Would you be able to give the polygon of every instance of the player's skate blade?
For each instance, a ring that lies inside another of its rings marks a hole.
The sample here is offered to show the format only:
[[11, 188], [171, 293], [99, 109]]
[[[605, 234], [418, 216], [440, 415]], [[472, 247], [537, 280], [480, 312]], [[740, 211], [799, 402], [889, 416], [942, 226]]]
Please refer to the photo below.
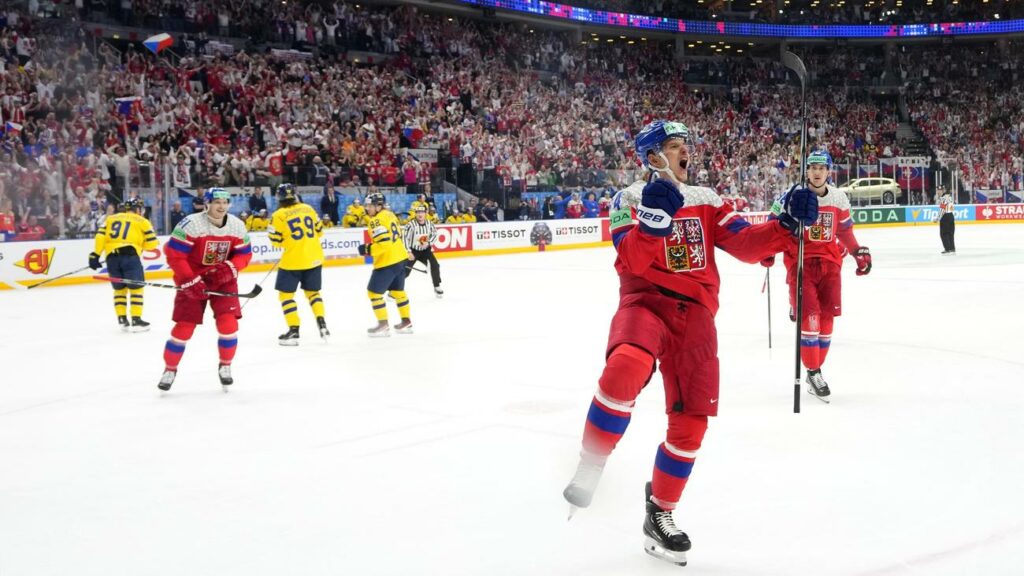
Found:
[[176, 375], [176, 371], [169, 370], [165, 370], [158, 384], [158, 388], [163, 392], [169, 391], [175, 379]]
[[319, 332], [321, 338], [325, 343], [329, 341], [330, 333], [326, 325], [325, 319], [322, 317], [318, 317], [317, 321]]
[[808, 394], [823, 402], [823, 403], [830, 404], [830, 398], [827, 396], [819, 396], [813, 387], [814, 386], [809, 386], [807, 390]]
[[279, 336], [278, 343], [282, 346], [299, 346], [299, 327], [289, 327], [287, 332]]
[[224, 392], [227, 393], [233, 383], [233, 378], [231, 374], [231, 370], [230, 365], [220, 365], [218, 369], [218, 376]]
[[384, 321], [380, 321], [377, 326], [367, 329], [367, 333], [369, 337], [373, 338], [377, 338], [390, 337], [390, 328], [386, 320]]
[[399, 324], [394, 325], [394, 331], [399, 334], [413, 334], [413, 326], [410, 320], [405, 319]]
[[686, 551], [675, 551], [667, 550], [654, 539], [650, 537], [645, 537], [644, 549], [647, 554], [657, 558], [680, 566], [687, 566]]

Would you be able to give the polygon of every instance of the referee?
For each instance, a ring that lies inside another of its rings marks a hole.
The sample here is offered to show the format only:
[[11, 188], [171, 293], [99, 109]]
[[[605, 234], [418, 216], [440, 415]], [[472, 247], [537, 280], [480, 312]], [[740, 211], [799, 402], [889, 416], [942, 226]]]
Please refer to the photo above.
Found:
[[440, 266], [432, 251], [432, 244], [437, 236], [437, 230], [433, 223], [429, 222], [426, 218], [427, 211], [425, 206], [418, 206], [415, 210], [415, 218], [405, 226], [403, 239], [405, 245], [409, 252], [409, 257], [406, 263], [405, 275], [408, 277], [416, 262], [423, 262], [429, 267], [435, 294], [439, 299], [444, 295], [441, 287]]
[[954, 239], [955, 229], [954, 202], [951, 194], [940, 187], [939, 211], [940, 235], [944, 250], [941, 254], [956, 254]]

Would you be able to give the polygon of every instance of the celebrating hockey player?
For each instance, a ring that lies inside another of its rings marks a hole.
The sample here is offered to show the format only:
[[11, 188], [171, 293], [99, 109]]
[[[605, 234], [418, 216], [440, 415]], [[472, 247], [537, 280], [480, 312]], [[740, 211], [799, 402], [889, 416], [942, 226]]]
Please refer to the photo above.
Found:
[[[124, 212], [108, 216], [96, 232], [94, 252], [89, 255], [89, 267], [96, 271], [101, 268], [100, 257], [107, 253], [106, 263], [109, 277], [144, 282], [144, 269], [141, 258], [141, 253], [158, 247], [158, 241], [151, 224], [142, 214], [145, 206], [141, 198], [131, 198], [123, 204]], [[142, 319], [143, 305], [143, 286], [136, 284], [113, 282], [115, 312], [122, 330], [135, 332], [148, 330], [150, 324]], [[126, 314], [129, 293], [131, 297], [131, 320], [130, 324]]]
[[321, 338], [326, 339], [329, 335], [324, 314], [324, 305], [320, 293], [324, 255], [320, 240], [323, 235], [323, 225], [312, 207], [298, 201], [294, 185], [288, 183], [278, 185], [277, 194], [280, 208], [274, 212], [268, 231], [268, 237], [272, 244], [282, 247], [284, 251], [280, 262], [275, 284], [288, 330], [279, 337], [279, 344], [287, 346], [298, 346], [300, 321], [294, 296], [297, 288], [301, 286], [316, 318]]
[[173, 270], [175, 284], [180, 288], [175, 298], [172, 318], [175, 323], [164, 350], [165, 370], [158, 385], [161, 390], [168, 391], [174, 381], [177, 369], [185, 348], [197, 325], [202, 323], [208, 300], [213, 313], [218, 333], [219, 366], [218, 373], [221, 384], [227, 386], [233, 383], [230, 367], [237, 348], [238, 319], [242, 317], [238, 296], [208, 295], [207, 290], [231, 293], [238, 293], [237, 274], [248, 265], [252, 256], [248, 235], [243, 221], [228, 213], [231, 195], [222, 188], [212, 188], [205, 191], [206, 209], [203, 213], [189, 215], [177, 225], [165, 247], [168, 264]]
[[[800, 349], [802, 363], [807, 370], [808, 392], [825, 402], [829, 402], [830, 388], [822, 376], [821, 369], [830, 347], [833, 330], [834, 318], [841, 315], [841, 267], [843, 257], [848, 253], [853, 255], [857, 266], [856, 275], [868, 275], [872, 266], [870, 249], [859, 245], [854, 235], [849, 200], [846, 194], [829, 185], [828, 181], [832, 166], [832, 159], [826, 150], [809, 153], [806, 164], [808, 186], [818, 197], [819, 215], [815, 222], [805, 229], [802, 311]], [[784, 250], [784, 262], [787, 272], [791, 306], [795, 306], [798, 244], [794, 240]], [[782, 212], [783, 200], [772, 206], [773, 218], [778, 218]], [[762, 265], [770, 267], [774, 262], [774, 255], [763, 260]]]
[[692, 152], [686, 125], [658, 120], [646, 126], [634, 139], [638, 160], [653, 173], [651, 182], [639, 181], [616, 194], [610, 219], [613, 242], [619, 254], [614, 265], [620, 277], [620, 302], [610, 327], [605, 366], [584, 427], [581, 458], [575, 475], [563, 493], [573, 509], [589, 506], [607, 459], [628, 426], [636, 398], [659, 363], [664, 385], [668, 420], [667, 437], [657, 450], [652, 479], [646, 487], [645, 549], [649, 554], [683, 566], [691, 544], [687, 535], [676, 527], [671, 513], [679, 502], [707, 427], [709, 417], [717, 414], [719, 396], [717, 338], [714, 317], [718, 308], [719, 277], [715, 260], [715, 248], [719, 248], [751, 264], [789, 245], [800, 221], [811, 223], [817, 218], [816, 196], [807, 189], [792, 189], [779, 220], [754, 226], [726, 207], [712, 189], [686, 185]]
[[419, 206], [414, 210], [415, 215], [414, 219], [405, 225], [403, 237], [405, 246], [409, 254], [406, 264], [405, 276], [407, 279], [416, 262], [422, 262], [429, 267], [435, 294], [440, 299], [444, 293], [441, 286], [440, 266], [432, 250], [432, 245], [437, 236], [437, 231], [435, 225], [427, 219], [427, 206]]
[[367, 288], [374, 314], [378, 321], [377, 325], [367, 330], [369, 337], [385, 337], [390, 335], [384, 293], [389, 292], [396, 302], [402, 322], [394, 326], [397, 333], [412, 333], [412, 324], [410, 319], [408, 298], [404, 290], [405, 276], [405, 263], [409, 255], [403, 243], [398, 218], [389, 210], [385, 209], [385, 199], [382, 193], [374, 192], [367, 195], [365, 207], [368, 219], [367, 231], [371, 242], [358, 246], [359, 255], [370, 255], [373, 260], [373, 271]]

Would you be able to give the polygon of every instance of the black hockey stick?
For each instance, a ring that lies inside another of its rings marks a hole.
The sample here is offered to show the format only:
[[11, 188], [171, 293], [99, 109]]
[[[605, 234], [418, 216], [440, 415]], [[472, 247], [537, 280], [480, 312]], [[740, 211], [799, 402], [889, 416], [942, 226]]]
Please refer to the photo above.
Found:
[[27, 287], [27, 289], [32, 289], [62, 278], [76, 274], [80, 273], [91, 268], [91, 266], [86, 266], [79, 269], [74, 270], [37, 283]]
[[[256, 285], [254, 288], [255, 294], [259, 294], [262, 290], [261, 286], [278, 267], [281, 261], [280, 258], [274, 265], [266, 274]], [[248, 299], [247, 302], [242, 304], [241, 310], [243, 310], [248, 303]]]
[[767, 305], [768, 327], [768, 348], [772, 349], [772, 332], [771, 309], [770, 271], [770, 268], [766, 268], [766, 275], [762, 290], [763, 292], [767, 287]]
[[[793, 409], [794, 413], [800, 413], [801, 361], [801, 337], [803, 294], [804, 242], [804, 224], [801, 219], [798, 228], [798, 243], [795, 308], [796, 327], [795, 344], [796, 342], [795, 359], [794, 399]], [[795, 53], [783, 49], [782, 56], [782, 63], [796, 74], [800, 81], [801, 89], [801, 121], [800, 182], [806, 187], [806, 149], [807, 129], [806, 96], [807, 69], [801, 59]]]
[[[139, 281], [121, 278], [99, 275], [94, 275], [94, 279], [116, 283], [127, 284], [137, 286], [145, 286], [168, 289], [179, 291], [184, 290], [180, 287], [175, 285], [143, 281]], [[209, 290], [204, 291], [205, 294], [213, 296], [232, 297], [236, 297], [245, 299], [254, 298], [262, 292], [262, 286], [256, 285], [252, 290], [246, 293], [238, 293]]]
[[415, 266], [415, 263], [411, 268], [413, 270], [424, 274], [428, 274], [428, 270], [424, 268], [424, 269], [419, 268]]

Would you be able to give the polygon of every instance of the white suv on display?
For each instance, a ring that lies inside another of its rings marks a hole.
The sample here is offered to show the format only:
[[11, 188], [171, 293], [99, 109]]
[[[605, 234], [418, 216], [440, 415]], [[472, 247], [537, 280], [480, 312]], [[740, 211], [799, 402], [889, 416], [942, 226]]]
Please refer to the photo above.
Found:
[[903, 192], [893, 178], [869, 177], [850, 180], [845, 186], [839, 187], [840, 191], [846, 193], [852, 202], [857, 201], [869, 203], [880, 200], [881, 204], [888, 205], [895, 204], [896, 200]]

